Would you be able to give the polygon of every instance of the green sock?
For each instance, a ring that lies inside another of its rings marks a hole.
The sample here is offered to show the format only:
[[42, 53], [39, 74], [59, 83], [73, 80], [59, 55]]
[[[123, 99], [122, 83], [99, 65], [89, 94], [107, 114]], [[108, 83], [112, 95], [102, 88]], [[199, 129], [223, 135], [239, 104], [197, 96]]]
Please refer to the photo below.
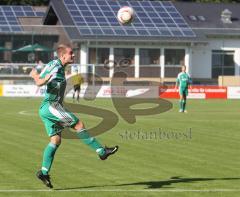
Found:
[[87, 145], [89, 146], [96, 151], [99, 155], [103, 155], [105, 152], [104, 148], [102, 146], [96, 139], [96, 138], [90, 136], [90, 135], [86, 129], [81, 129], [81, 130], [77, 132], [77, 136]]
[[182, 98], [179, 102], [180, 108], [180, 110], [183, 110], [183, 102]]
[[42, 169], [41, 169], [43, 174], [46, 175], [48, 174], [51, 168], [52, 163], [54, 158], [55, 153], [59, 145], [54, 144], [50, 142], [45, 149], [44, 152], [43, 156]]
[[183, 100], [183, 111], [185, 111], [186, 105], [186, 100]]

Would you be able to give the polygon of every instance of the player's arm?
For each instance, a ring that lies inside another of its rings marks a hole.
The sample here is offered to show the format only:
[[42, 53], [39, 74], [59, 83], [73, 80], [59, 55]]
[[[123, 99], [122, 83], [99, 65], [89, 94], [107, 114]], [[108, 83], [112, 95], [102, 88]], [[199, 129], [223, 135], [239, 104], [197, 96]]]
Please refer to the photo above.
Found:
[[179, 77], [177, 77], [175, 87], [175, 89], [178, 89], [180, 81], [179, 82]]
[[46, 84], [48, 82], [52, 75], [51, 74], [47, 74], [44, 78], [40, 78], [40, 73], [39, 75], [37, 71], [34, 67], [30, 73], [30, 75], [34, 80], [37, 86], [41, 86]]
[[192, 89], [192, 80], [189, 74], [188, 77], [188, 84], [190, 89]]

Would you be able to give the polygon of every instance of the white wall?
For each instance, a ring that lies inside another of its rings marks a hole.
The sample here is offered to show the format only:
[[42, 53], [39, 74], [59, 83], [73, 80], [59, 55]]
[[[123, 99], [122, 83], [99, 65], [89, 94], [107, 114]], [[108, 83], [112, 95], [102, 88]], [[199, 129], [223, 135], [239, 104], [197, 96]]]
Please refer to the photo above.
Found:
[[211, 78], [211, 51], [209, 51], [208, 46], [196, 46], [192, 48], [192, 59], [191, 64], [192, 62], [191, 77], [194, 78]]
[[235, 51], [234, 57], [235, 67], [235, 75], [239, 75], [240, 59], [239, 54], [240, 56], [240, 39], [226, 39], [218, 40], [214, 39], [216, 40], [211, 40], [210, 45], [211, 49], [214, 50], [219, 49], [224, 50], [228, 50]]
[[240, 69], [240, 38], [239, 40], [235, 39], [209, 39], [208, 42], [209, 42], [207, 45], [203, 46], [194, 46], [192, 49], [192, 77], [197, 78], [211, 78], [212, 62], [212, 50], [230, 50], [235, 51], [234, 59], [235, 63], [235, 75], [239, 75]]

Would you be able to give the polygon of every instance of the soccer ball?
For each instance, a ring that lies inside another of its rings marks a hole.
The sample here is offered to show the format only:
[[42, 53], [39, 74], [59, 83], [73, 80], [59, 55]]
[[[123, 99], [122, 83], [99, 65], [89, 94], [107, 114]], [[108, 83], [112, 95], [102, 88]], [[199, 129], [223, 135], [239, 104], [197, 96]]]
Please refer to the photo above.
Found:
[[135, 12], [134, 12], [133, 8], [127, 6], [123, 6], [125, 7], [120, 8], [117, 14], [117, 18], [119, 22], [123, 25], [126, 25], [131, 23], [134, 19]]

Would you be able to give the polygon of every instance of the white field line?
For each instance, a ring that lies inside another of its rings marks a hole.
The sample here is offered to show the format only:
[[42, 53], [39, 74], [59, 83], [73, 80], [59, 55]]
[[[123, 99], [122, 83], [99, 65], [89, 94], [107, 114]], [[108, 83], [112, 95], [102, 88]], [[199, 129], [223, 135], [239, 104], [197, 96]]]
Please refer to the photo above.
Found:
[[2, 189], [1, 191], [0, 189], [0, 193], [23, 192], [23, 193], [26, 192], [61, 192], [163, 192], [175, 193], [188, 192], [192, 192], [201, 193], [206, 192], [204, 193], [217, 192], [240, 192], [240, 189], [170, 189], [150, 189], [140, 190], [122, 189], [102, 189], [104, 190], [98, 189], [61, 189], [57, 190], [45, 189], [12, 189], [6, 190], [8, 189]]
[[38, 115], [36, 111], [35, 113], [33, 112], [25, 111], [21, 111], [17, 113], [21, 115], [33, 116], [37, 116]]

